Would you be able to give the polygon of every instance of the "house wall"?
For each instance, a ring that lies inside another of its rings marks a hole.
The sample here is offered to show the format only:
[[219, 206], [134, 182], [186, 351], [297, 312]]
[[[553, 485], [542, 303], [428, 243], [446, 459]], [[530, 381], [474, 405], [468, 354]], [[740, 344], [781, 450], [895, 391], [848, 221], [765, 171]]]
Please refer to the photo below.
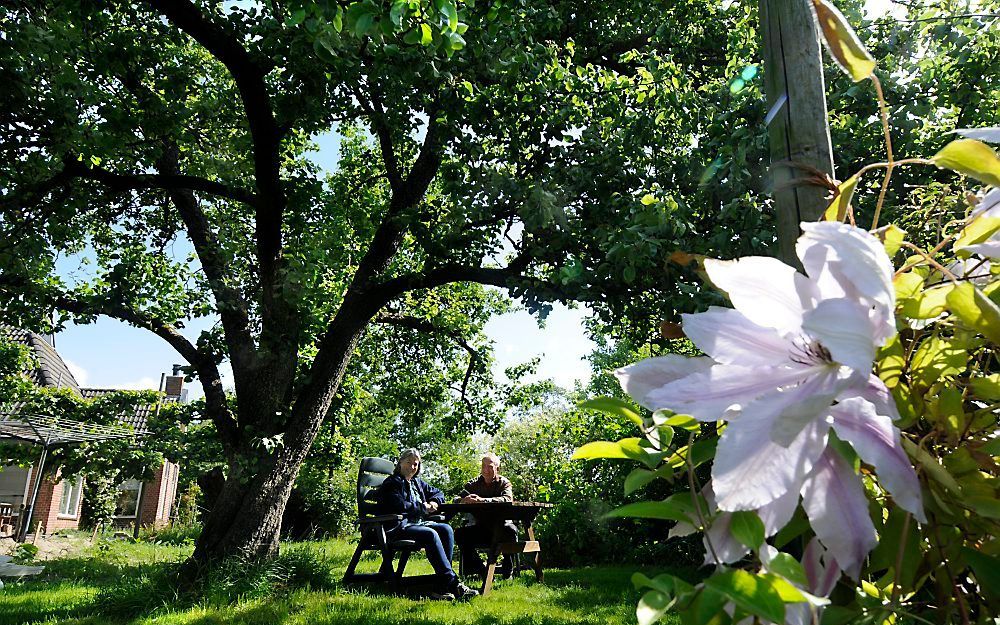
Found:
[[144, 494], [142, 499], [140, 516], [142, 525], [146, 525], [158, 527], [167, 524], [170, 519], [171, 509], [175, 498], [179, 468], [177, 464], [166, 462], [156, 472], [152, 480], [144, 484]]
[[28, 533], [33, 533], [38, 523], [41, 522], [41, 531], [46, 534], [61, 529], [75, 529], [79, 527], [80, 504], [77, 508], [75, 518], [63, 517], [58, 514], [62, 501], [63, 488], [60, 480], [54, 480], [50, 477], [46, 477], [41, 484]]

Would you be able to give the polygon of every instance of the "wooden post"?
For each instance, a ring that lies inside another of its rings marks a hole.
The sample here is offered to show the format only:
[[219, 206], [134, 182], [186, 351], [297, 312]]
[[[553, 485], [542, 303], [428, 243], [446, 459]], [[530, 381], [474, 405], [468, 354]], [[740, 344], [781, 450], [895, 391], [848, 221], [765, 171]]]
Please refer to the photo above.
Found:
[[769, 137], [771, 164], [771, 179], [777, 222], [777, 258], [798, 267], [794, 244], [800, 233], [799, 222], [818, 220], [829, 203], [827, 189], [814, 185], [789, 185], [792, 180], [810, 175], [807, 171], [776, 163], [790, 161], [812, 167], [832, 176], [834, 172], [826, 105], [819, 35], [808, 0], [760, 0], [761, 30], [763, 37], [764, 86], [769, 111], [777, 113], [770, 116]]

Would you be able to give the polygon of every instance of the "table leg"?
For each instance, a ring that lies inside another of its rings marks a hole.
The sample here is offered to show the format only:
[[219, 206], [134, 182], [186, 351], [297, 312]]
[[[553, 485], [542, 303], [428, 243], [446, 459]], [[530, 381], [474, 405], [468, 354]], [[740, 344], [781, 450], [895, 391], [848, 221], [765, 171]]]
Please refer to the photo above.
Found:
[[[541, 552], [539, 551], [534, 553], [532, 558], [533, 564], [533, 568], [536, 574], [536, 578], [539, 583], [543, 582], [543, 573], [541, 559]], [[536, 540], [533, 527], [533, 524], [529, 523], [526, 530], [528, 540], [534, 541]]]
[[486, 573], [484, 577], [484, 581], [480, 593], [481, 596], [487, 596], [491, 591], [493, 583], [495, 571], [499, 554], [499, 550], [494, 543], [489, 552]]

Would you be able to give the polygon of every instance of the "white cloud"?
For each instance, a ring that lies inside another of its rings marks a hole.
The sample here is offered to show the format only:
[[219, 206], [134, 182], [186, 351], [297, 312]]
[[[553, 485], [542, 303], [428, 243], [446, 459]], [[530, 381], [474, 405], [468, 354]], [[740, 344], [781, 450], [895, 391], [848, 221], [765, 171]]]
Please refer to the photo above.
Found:
[[114, 388], [122, 390], [157, 390], [159, 387], [159, 382], [151, 377], [144, 377], [131, 382], [116, 384]]
[[81, 387], [86, 387], [90, 375], [86, 369], [72, 361], [64, 358], [64, 362], [71, 373]]

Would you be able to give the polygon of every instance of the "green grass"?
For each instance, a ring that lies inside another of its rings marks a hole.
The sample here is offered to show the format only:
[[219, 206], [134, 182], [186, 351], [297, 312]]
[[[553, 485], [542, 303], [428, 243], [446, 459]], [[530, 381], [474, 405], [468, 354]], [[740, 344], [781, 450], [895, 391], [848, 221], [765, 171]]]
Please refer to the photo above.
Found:
[[[536, 583], [533, 574], [522, 573], [521, 577], [497, 582], [490, 597], [478, 597], [467, 603], [437, 602], [390, 595], [376, 589], [342, 588], [339, 581], [354, 547], [350, 541], [332, 540], [283, 546], [283, 564], [275, 568], [250, 567], [219, 572], [197, 592], [184, 593], [166, 581], [175, 567], [171, 565], [184, 559], [190, 551], [190, 546], [115, 543], [48, 563], [44, 578], [30, 581], [9, 583], [0, 593], [0, 624], [151, 625], [405, 625], [499, 625], [635, 624], [634, 606], [639, 596], [628, 581], [634, 567], [589, 567], [545, 570], [545, 584]], [[427, 561], [415, 556], [407, 567], [407, 575], [430, 573]], [[374, 571], [378, 563], [375, 558], [366, 558], [359, 569]], [[689, 577], [688, 572], [674, 572]]]

